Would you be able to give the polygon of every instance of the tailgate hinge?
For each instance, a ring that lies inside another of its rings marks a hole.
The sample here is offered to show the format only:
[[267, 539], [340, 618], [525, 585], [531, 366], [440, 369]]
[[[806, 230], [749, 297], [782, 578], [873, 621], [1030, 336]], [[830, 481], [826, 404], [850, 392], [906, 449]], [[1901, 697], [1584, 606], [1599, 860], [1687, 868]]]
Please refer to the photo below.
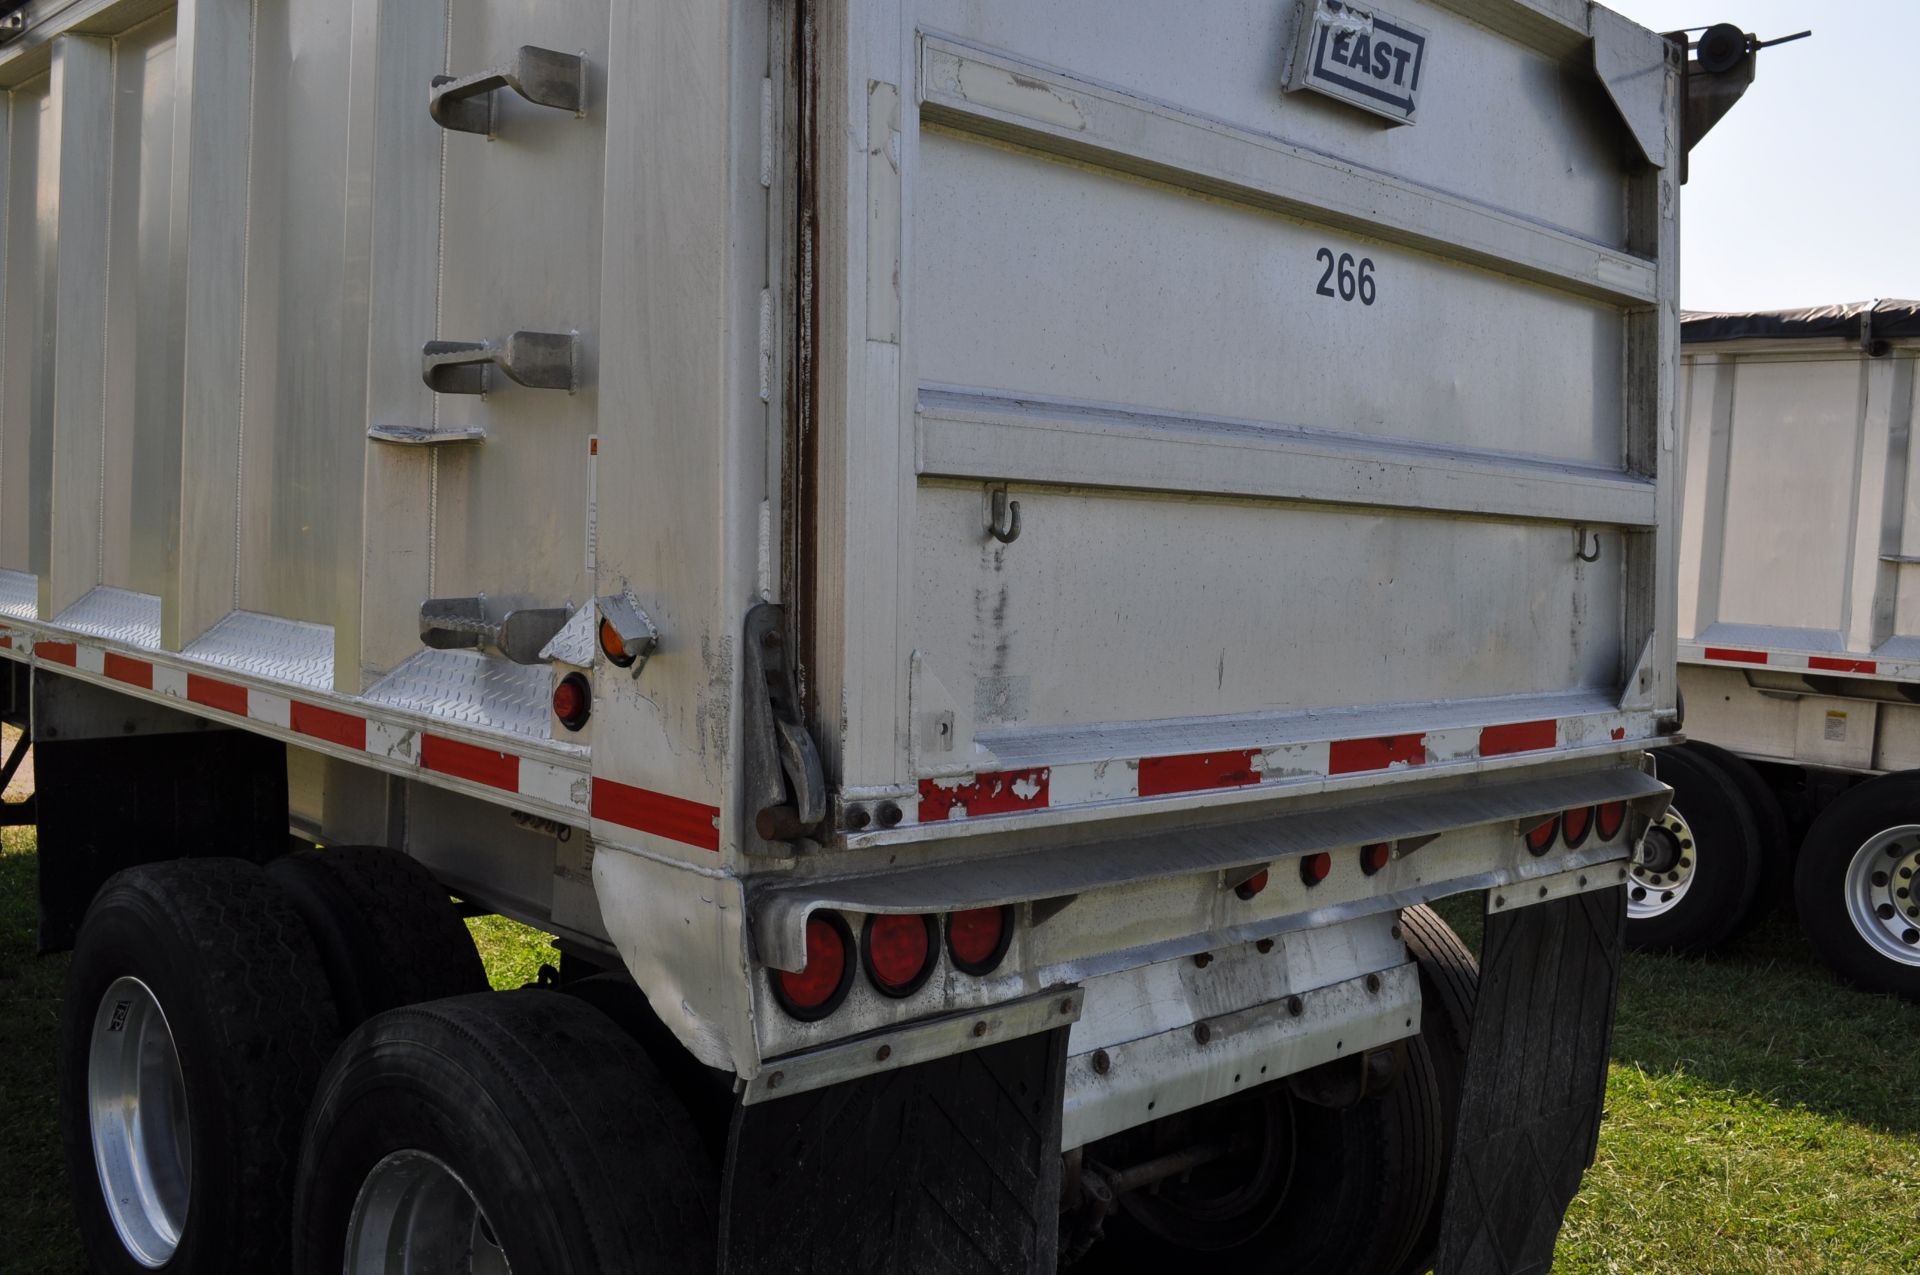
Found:
[[744, 802], [745, 847], [750, 854], [787, 858], [796, 850], [793, 843], [814, 834], [827, 817], [827, 799], [824, 772], [819, 753], [801, 718], [786, 648], [783, 608], [763, 602], [747, 612], [743, 660]]

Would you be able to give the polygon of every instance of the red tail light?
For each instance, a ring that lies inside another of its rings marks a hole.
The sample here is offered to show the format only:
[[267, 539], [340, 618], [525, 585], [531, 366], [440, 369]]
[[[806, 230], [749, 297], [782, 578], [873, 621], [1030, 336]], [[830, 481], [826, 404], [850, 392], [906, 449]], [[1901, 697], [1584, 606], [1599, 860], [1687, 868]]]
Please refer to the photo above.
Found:
[[1007, 945], [1013, 941], [1013, 909], [1009, 907], [971, 908], [947, 917], [947, 955], [962, 974], [980, 975], [993, 973], [1007, 954]]
[[1360, 854], [1361, 868], [1366, 875], [1374, 875], [1385, 867], [1391, 858], [1391, 843], [1374, 843], [1362, 847]]
[[807, 959], [800, 972], [774, 970], [772, 982], [776, 998], [790, 1015], [803, 1021], [815, 1021], [831, 1013], [843, 1001], [851, 982], [851, 932], [844, 919], [833, 913], [817, 913], [808, 919], [806, 931]]
[[1269, 883], [1269, 871], [1263, 868], [1248, 878], [1235, 889], [1236, 896], [1243, 900], [1250, 900], [1264, 890]]
[[578, 731], [584, 727], [591, 714], [591, 692], [589, 684], [582, 674], [577, 672], [569, 674], [556, 685], [552, 695], [552, 706], [555, 717], [570, 731]]
[[891, 997], [905, 997], [920, 989], [928, 979], [934, 963], [936, 933], [933, 918], [920, 915], [876, 915], [868, 917], [863, 936], [863, 954], [867, 973], [877, 990]]
[[1305, 856], [1300, 860], [1300, 872], [1303, 883], [1310, 887], [1321, 883], [1331, 873], [1332, 859], [1330, 854], [1323, 852]]
[[1567, 848], [1577, 848], [1585, 842], [1594, 822], [1594, 809], [1589, 806], [1565, 811], [1561, 817], [1562, 834]]
[[1626, 806], [1624, 802], [1610, 802], [1598, 806], [1595, 813], [1595, 822], [1599, 836], [1604, 841], [1611, 840], [1619, 834], [1624, 824], [1626, 813]]
[[1559, 825], [1559, 817], [1555, 816], [1536, 826], [1526, 834], [1526, 842], [1530, 851], [1537, 857], [1552, 848]]

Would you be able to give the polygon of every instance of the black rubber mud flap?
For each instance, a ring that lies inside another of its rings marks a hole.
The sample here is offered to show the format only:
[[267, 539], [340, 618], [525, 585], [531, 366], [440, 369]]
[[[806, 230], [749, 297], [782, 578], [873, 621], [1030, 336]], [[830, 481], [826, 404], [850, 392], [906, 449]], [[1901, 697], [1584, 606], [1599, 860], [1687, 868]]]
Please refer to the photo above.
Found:
[[1562, 1218], [1596, 1152], [1624, 938], [1625, 890], [1613, 888], [1490, 915], [1486, 920], [1479, 987], [1435, 1270], [1440, 1275], [1530, 1275], [1549, 1272]]
[[957, 1275], [1051, 1274], [1056, 1269], [1062, 1099], [1067, 1030], [1060, 1029], [782, 1099], [741, 1106], [734, 1117], [723, 1189], [720, 1270], [728, 1275], [819, 1275], [951, 1273]]

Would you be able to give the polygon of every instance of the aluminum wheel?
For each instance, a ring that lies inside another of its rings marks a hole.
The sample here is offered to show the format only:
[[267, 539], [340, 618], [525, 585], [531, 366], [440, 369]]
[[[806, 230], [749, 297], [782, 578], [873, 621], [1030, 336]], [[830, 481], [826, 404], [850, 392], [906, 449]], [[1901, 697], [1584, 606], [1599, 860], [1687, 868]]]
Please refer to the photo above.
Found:
[[1920, 900], [1913, 896], [1920, 883], [1920, 825], [1900, 825], [1875, 834], [1856, 851], [1849, 864], [1843, 886], [1849, 919], [1858, 933], [1883, 958], [1909, 966], [1920, 966]]
[[177, 1248], [187, 1215], [191, 1183], [191, 1139], [184, 1080], [171, 1029], [152, 991], [137, 978], [122, 976], [107, 988], [94, 1019], [88, 1058], [88, 1105], [95, 1164], [109, 1216], [127, 1252], [145, 1267], [156, 1268], [167, 1262]]
[[355, 1199], [349, 1223], [343, 1275], [508, 1275], [511, 1269], [495, 1233], [465, 1182], [445, 1162], [427, 1153], [408, 1150], [390, 1154], [372, 1169]]
[[1694, 881], [1697, 861], [1693, 831], [1678, 811], [1670, 806], [1661, 819], [1650, 826], [1635, 851], [1627, 904], [1629, 920], [1639, 920], [1659, 916], [1677, 907]]

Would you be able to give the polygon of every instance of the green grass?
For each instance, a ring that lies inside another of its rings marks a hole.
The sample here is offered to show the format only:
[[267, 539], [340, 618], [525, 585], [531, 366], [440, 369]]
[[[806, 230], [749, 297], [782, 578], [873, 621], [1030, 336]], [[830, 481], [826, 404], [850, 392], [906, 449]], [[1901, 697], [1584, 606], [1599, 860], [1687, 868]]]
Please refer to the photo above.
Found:
[[510, 990], [538, 982], [542, 965], [559, 968], [560, 955], [548, 936], [533, 928], [500, 916], [489, 916], [470, 919], [468, 924], [495, 990]]
[[[1627, 961], [1599, 1158], [1566, 1221], [1555, 1270], [1580, 1275], [1788, 1275], [1841, 1272], [1911, 1275], [1920, 1270], [1920, 1008], [1843, 989], [1831, 981], [1789, 923], [1773, 920], [1710, 961], [1631, 956]], [[84, 1270], [67, 1201], [54, 1104], [55, 1032], [66, 959], [36, 957], [32, 830], [8, 830], [0, 840], [0, 1218], [0, 1265], [10, 1272], [63, 1275]], [[543, 934], [498, 917], [470, 922], [496, 988], [520, 987], [559, 958]], [[1445, 910], [1472, 942], [1473, 908], [1456, 903]]]

